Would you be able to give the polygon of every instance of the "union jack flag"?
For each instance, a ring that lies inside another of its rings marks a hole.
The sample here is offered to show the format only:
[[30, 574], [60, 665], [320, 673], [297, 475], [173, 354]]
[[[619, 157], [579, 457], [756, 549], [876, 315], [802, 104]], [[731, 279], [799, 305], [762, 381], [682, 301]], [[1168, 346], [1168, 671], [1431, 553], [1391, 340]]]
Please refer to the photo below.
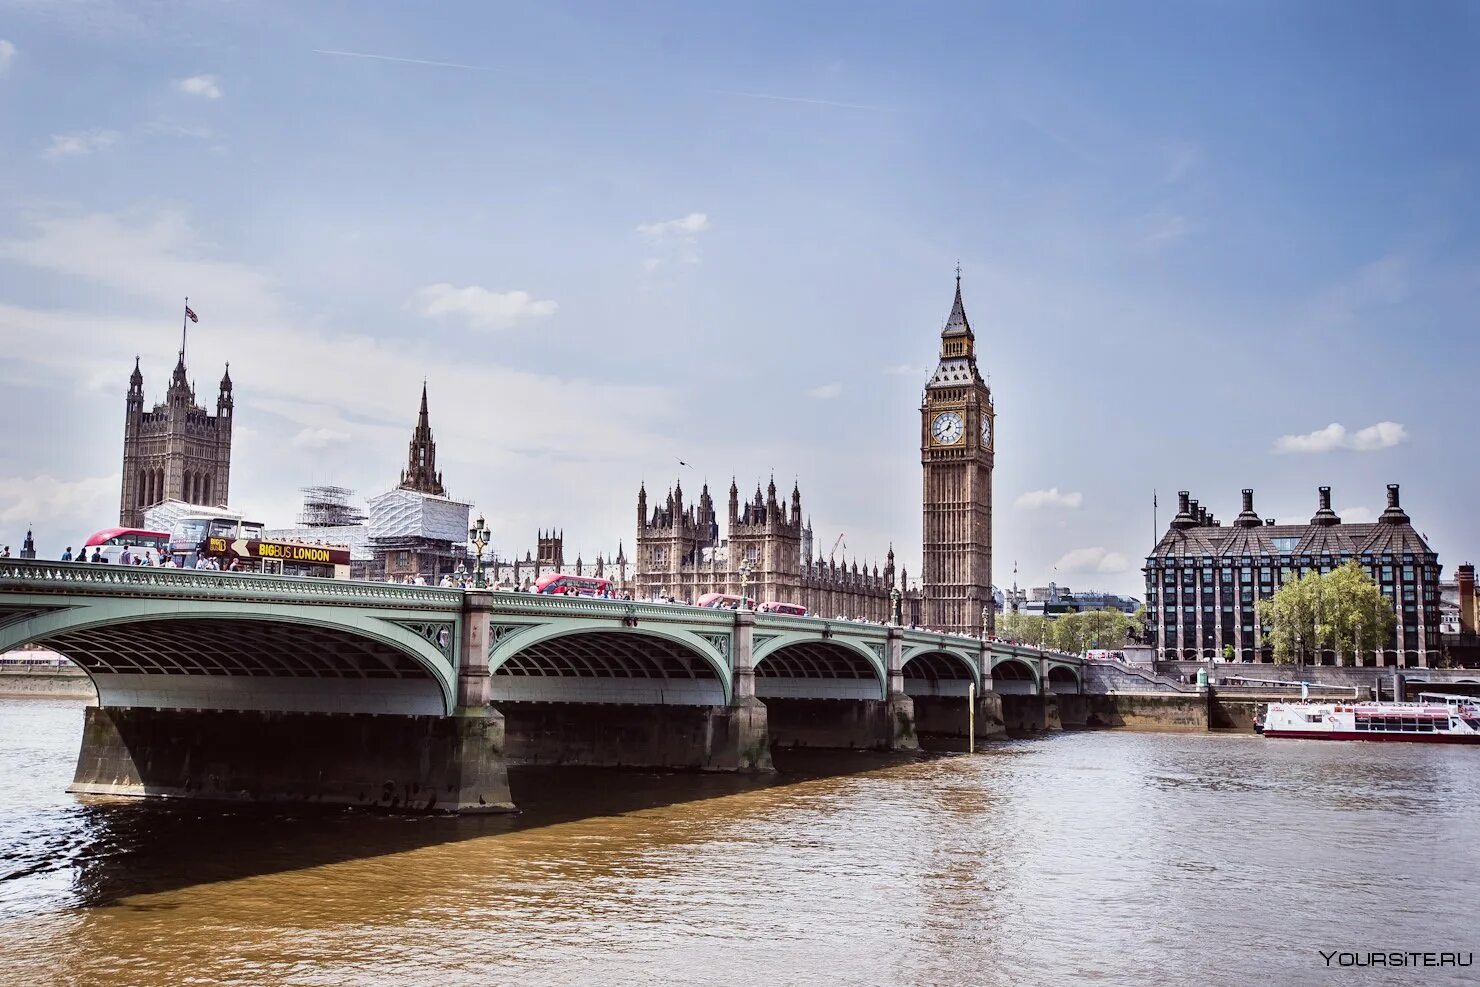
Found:
[[194, 311], [186, 304], [185, 313], [191, 322], [198, 323], [198, 317]]

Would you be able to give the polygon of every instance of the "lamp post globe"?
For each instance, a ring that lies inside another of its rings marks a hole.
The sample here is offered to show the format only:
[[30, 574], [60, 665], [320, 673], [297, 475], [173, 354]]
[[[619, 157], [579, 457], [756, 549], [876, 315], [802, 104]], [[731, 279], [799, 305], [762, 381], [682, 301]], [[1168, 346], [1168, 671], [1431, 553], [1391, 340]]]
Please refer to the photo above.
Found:
[[486, 525], [484, 517], [480, 514], [475, 523], [469, 530], [469, 539], [475, 550], [475, 558], [473, 588], [482, 589], [487, 587], [484, 575], [483, 557], [484, 551], [490, 540], [490, 532]]

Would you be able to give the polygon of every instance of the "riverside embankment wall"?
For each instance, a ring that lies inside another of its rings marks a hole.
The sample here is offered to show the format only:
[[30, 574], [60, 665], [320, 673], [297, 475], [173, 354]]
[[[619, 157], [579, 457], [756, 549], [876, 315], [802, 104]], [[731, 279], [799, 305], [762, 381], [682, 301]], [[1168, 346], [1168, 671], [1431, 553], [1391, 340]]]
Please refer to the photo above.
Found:
[[96, 700], [96, 691], [87, 675], [78, 668], [44, 666], [32, 667], [20, 666], [0, 669], [0, 696], [63, 698]]

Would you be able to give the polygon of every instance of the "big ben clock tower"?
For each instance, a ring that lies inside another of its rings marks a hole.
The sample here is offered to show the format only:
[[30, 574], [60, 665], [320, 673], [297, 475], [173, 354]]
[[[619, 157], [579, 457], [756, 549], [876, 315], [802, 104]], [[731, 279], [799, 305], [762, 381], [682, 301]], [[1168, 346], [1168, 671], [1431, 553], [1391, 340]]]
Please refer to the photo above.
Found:
[[939, 363], [925, 388], [921, 410], [921, 459], [923, 470], [923, 620], [926, 627], [975, 636], [983, 631], [984, 607], [987, 633], [992, 631], [992, 474], [994, 463], [995, 422], [990, 390], [977, 370], [975, 338], [964, 311], [958, 267], [954, 303], [941, 336]]

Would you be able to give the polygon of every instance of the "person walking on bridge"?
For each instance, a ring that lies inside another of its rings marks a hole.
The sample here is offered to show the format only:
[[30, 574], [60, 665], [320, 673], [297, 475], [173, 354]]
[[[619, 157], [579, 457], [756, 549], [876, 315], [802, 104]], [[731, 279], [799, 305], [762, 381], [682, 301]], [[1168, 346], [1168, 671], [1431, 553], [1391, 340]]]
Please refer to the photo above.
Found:
[[67, 546], [59, 561], [68, 562], [72, 561], [72, 551], [70, 546]]

